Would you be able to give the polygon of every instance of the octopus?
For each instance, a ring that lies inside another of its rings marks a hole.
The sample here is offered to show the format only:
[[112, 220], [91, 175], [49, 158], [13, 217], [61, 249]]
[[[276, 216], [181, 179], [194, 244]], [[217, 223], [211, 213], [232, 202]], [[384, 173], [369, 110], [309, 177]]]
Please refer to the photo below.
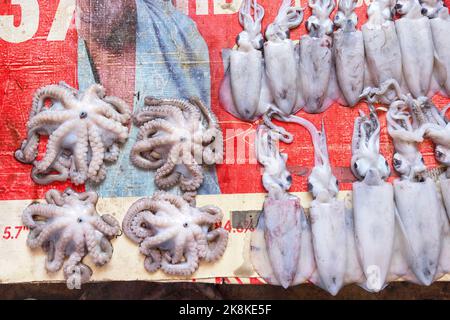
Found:
[[397, 0], [395, 6], [395, 10], [402, 17], [395, 21], [396, 29], [401, 50], [404, 77], [407, 87], [414, 98], [418, 98], [429, 94], [433, 72], [434, 62], [434, 48], [432, 31], [429, 19], [421, 14], [421, 8], [419, 0]]
[[[100, 84], [94, 84], [82, 93], [61, 82], [59, 85], [48, 85], [37, 90], [33, 99], [27, 129], [28, 133], [20, 148], [15, 153], [15, 158], [20, 162], [34, 165], [30, 175], [35, 183], [42, 184], [47, 184], [57, 181], [64, 181], [69, 178], [74, 184], [79, 185], [89, 180], [95, 183], [101, 182], [106, 176], [105, 162], [115, 162], [119, 155], [119, 144], [124, 143], [128, 137], [128, 129], [127, 124], [131, 116], [131, 112], [129, 106], [119, 98], [105, 95], [105, 90]], [[41, 160], [37, 160], [40, 136], [49, 136], [45, 153]], [[50, 106], [45, 107], [48, 101]]]
[[191, 206], [180, 196], [174, 195], [163, 191], [159, 191], [149, 198], [143, 198], [134, 203], [127, 212], [122, 225], [125, 235], [132, 241], [139, 244], [139, 250], [145, 256], [144, 267], [148, 272], [153, 273], [160, 269], [168, 275], [188, 276], [193, 274], [199, 267], [199, 261], [214, 262], [220, 259], [223, 255], [227, 246], [228, 234], [223, 228], [215, 226], [221, 223], [223, 214], [219, 208], [214, 206], [206, 206], [199, 208]]
[[62, 192], [53, 189], [48, 191], [45, 196], [46, 203], [33, 203], [24, 210], [22, 217], [23, 224], [31, 229], [27, 239], [27, 245], [33, 249], [40, 247], [47, 253], [45, 265], [47, 271], [56, 272], [62, 268], [68, 289], [80, 289], [81, 284], [88, 282], [92, 274], [92, 270], [82, 261], [87, 254], [91, 258], [95, 265], [102, 266], [110, 261], [113, 253], [113, 248], [110, 240], [121, 233], [119, 222], [110, 214], [99, 215], [96, 208], [98, 196], [95, 192], [78, 193], [69, 188]]
[[339, 3], [339, 9], [334, 19], [334, 25], [340, 28], [334, 34], [334, 56], [336, 68], [336, 75], [340, 89], [347, 105], [352, 107], [359, 102], [359, 97], [363, 90], [364, 86], [364, 77], [365, 61], [363, 33], [355, 28], [359, 19], [354, 11], [357, 0], [341, 0]]
[[156, 170], [155, 177], [155, 183], [158, 188], [166, 190], [178, 185], [187, 198], [192, 198], [203, 182], [203, 172], [202, 165], [212, 165], [223, 161], [223, 139], [221, 129], [214, 115], [206, 107], [199, 98], [193, 97], [188, 101], [173, 99], [158, 99], [151, 97], [145, 97], [145, 107], [134, 115], [134, 124], [140, 127], [136, 142], [132, 148], [130, 156], [131, 162], [136, 166], [143, 169]]

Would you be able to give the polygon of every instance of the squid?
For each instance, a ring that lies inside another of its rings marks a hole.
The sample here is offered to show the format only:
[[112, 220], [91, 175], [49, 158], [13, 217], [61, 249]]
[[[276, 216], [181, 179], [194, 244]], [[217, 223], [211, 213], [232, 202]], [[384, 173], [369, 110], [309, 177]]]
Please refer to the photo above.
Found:
[[284, 286], [284, 288], [304, 282], [310, 278], [315, 269], [310, 227], [299, 199], [295, 196], [287, 193], [292, 183], [292, 177], [286, 167], [287, 155], [279, 152], [276, 145], [279, 140], [278, 133], [264, 125], [260, 125], [257, 130], [256, 145], [257, 160], [265, 167], [262, 180], [264, 187], [268, 192], [264, 205], [263, 212], [259, 219], [257, 229], [252, 233], [251, 244], [251, 261], [258, 274], [271, 284]]
[[421, 3], [422, 8], [421, 13], [431, 19], [430, 22], [433, 42], [435, 50], [435, 78], [441, 92], [448, 97], [450, 97], [450, 38], [447, 33], [450, 29], [450, 17], [448, 8], [444, 6], [443, 0], [422, 0]]
[[297, 73], [292, 70], [296, 70], [298, 61], [295, 51], [295, 46], [293, 42], [290, 38], [290, 30], [300, 25], [303, 19], [303, 9], [298, 7], [291, 7], [292, 0], [283, 0], [277, 16], [272, 24], [267, 27], [265, 34], [267, 40], [264, 45], [264, 51], [265, 69], [268, 85], [276, 107], [283, 113], [287, 115], [293, 114], [299, 110], [296, 106], [297, 98]]
[[[374, 0], [369, 6], [367, 10], [368, 18], [367, 22], [363, 24], [361, 30], [363, 35], [366, 64], [365, 79], [365, 87], [380, 87], [385, 81], [394, 80], [403, 87], [403, 78], [402, 57], [401, 50], [394, 23], [392, 19], [391, 0]], [[396, 99], [396, 93], [391, 90], [385, 93], [381, 102], [389, 104]]]
[[353, 212], [358, 255], [367, 281], [364, 286], [369, 291], [377, 292], [384, 288], [389, 274], [391, 262], [394, 252], [395, 229], [396, 230], [394, 195], [393, 186], [385, 181], [390, 176], [390, 169], [388, 163], [380, 151], [380, 123], [371, 99], [369, 97], [369, 116], [361, 111], [359, 116], [355, 120], [352, 144], [351, 170], [359, 181], [353, 183]]
[[365, 61], [363, 36], [362, 32], [356, 29], [358, 18], [354, 10], [358, 0], [340, 0], [337, 13], [334, 19], [334, 25], [339, 29], [334, 32], [333, 43], [336, 73], [338, 84], [347, 106], [352, 107], [358, 103], [364, 87], [364, 77]]
[[261, 50], [264, 44], [264, 39], [261, 33], [261, 23], [264, 16], [264, 8], [258, 4], [256, 0], [243, 0], [239, 13], [239, 20], [244, 29], [238, 36], [236, 40], [237, 45], [237, 49], [225, 49], [223, 53], [223, 58], [225, 71], [225, 75], [220, 87], [219, 98], [221, 104], [229, 113], [242, 120], [251, 122], [259, 118], [268, 108], [272, 100], [268, 86], [264, 68], [264, 62]]
[[422, 15], [419, 0], [397, 0], [395, 6], [395, 10], [402, 17], [395, 21], [396, 29], [401, 49], [403, 70], [405, 82], [410, 92], [414, 98], [429, 95], [433, 72], [434, 62], [434, 51], [433, 38], [429, 19]]
[[308, 19], [306, 23], [308, 34], [303, 36], [300, 40], [298, 49], [299, 53], [299, 102], [304, 106], [304, 110], [309, 113], [319, 113], [325, 111], [332, 103], [335, 97], [334, 87], [332, 83], [334, 76], [334, 70], [332, 48], [332, 39], [330, 36], [333, 31], [333, 22], [329, 17], [335, 7], [334, 0], [309, 0], [308, 4], [312, 10], [312, 14]]
[[409, 95], [406, 100], [398, 100], [392, 103], [387, 114], [388, 132], [393, 140], [395, 151], [393, 159], [394, 169], [400, 174], [401, 178], [394, 181], [394, 196], [400, 222], [400, 228], [404, 235], [404, 254], [414, 277], [414, 281], [424, 285], [430, 285], [437, 276], [444, 235], [444, 210], [434, 181], [425, 174], [426, 168], [421, 154], [418, 148], [418, 143], [423, 141], [424, 130], [419, 124], [414, 113], [417, 102]]
[[305, 119], [294, 116], [284, 117], [278, 115], [279, 120], [296, 123], [306, 128], [311, 136], [314, 145], [315, 165], [308, 179], [308, 188], [313, 197], [309, 213], [312, 230], [312, 238], [315, 261], [318, 268], [309, 280], [335, 296], [346, 283], [359, 282], [362, 277], [362, 272], [357, 257], [353, 231], [353, 223], [351, 210], [347, 210], [344, 201], [337, 199], [338, 190], [338, 182], [331, 169], [327, 147], [325, 131], [322, 123], [322, 129], [320, 133], [313, 124]]

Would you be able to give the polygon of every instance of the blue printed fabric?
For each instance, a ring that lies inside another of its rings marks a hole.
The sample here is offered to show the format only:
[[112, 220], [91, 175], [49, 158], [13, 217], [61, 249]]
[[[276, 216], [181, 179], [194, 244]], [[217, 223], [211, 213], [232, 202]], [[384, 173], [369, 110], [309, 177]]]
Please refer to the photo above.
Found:
[[[143, 107], [143, 101], [146, 96], [152, 96], [160, 98], [188, 98], [192, 96], [197, 96], [210, 106], [210, 71], [208, 47], [198, 31], [194, 22], [187, 16], [176, 10], [169, 0], [136, 0], [137, 12], [136, 63], [136, 74], [134, 110], [138, 110]], [[87, 189], [96, 191], [103, 197], [149, 196], [157, 190], [154, 184], [154, 172], [140, 169], [133, 166], [129, 159], [130, 151], [136, 140], [138, 128], [132, 126], [129, 139], [123, 147], [117, 162], [107, 167], [107, 178], [99, 185], [86, 184]], [[87, 52], [84, 43], [80, 40], [79, 51], [79, 80], [80, 90], [84, 89], [94, 82], [94, 77], [89, 65]], [[205, 169], [205, 178], [199, 194], [215, 194], [220, 193], [215, 168]]]

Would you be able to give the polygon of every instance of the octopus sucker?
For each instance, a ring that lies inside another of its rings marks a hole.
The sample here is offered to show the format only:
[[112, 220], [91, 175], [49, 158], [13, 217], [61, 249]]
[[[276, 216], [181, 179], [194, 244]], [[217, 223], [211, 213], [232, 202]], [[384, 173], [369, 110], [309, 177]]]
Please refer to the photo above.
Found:
[[125, 235], [134, 242], [139, 244], [140, 252], [145, 256], [144, 267], [149, 272], [155, 272], [160, 269], [169, 275], [188, 276], [193, 274], [198, 268], [201, 261], [214, 262], [220, 259], [224, 253], [228, 243], [228, 233], [221, 227], [215, 227], [222, 221], [223, 215], [221, 210], [214, 206], [208, 206], [197, 208], [192, 206], [180, 196], [159, 191], [149, 198], [140, 199], [130, 207], [124, 219], [122, 224]]
[[264, 45], [264, 55], [265, 71], [268, 83], [274, 103], [281, 112], [287, 115], [294, 113], [299, 110], [296, 105], [297, 99], [297, 73], [292, 70], [296, 70], [298, 62], [293, 41], [289, 38], [290, 30], [299, 26], [303, 19], [303, 9], [299, 7], [292, 7], [292, 0], [283, 0], [280, 7], [277, 15], [273, 23], [268, 26], [265, 35], [267, 40]]
[[336, 74], [340, 90], [348, 106], [352, 107], [359, 102], [359, 97], [363, 90], [364, 86], [365, 61], [363, 36], [362, 32], [356, 29], [358, 18], [354, 11], [357, 0], [341, 0], [339, 3], [339, 9], [334, 18], [334, 24], [339, 29], [333, 33], [333, 44]]
[[395, 25], [401, 50], [404, 78], [410, 93], [415, 99], [429, 94], [433, 72], [434, 62], [434, 48], [432, 31], [429, 19], [421, 14], [421, 8], [419, 0], [397, 0], [395, 6], [395, 10], [402, 18], [395, 20]]
[[[57, 85], [51, 85], [38, 89], [33, 99], [29, 120], [27, 124], [28, 133], [19, 150], [15, 151], [15, 157], [18, 161], [33, 165], [31, 176], [37, 184], [47, 184], [57, 181], [63, 181], [69, 178], [76, 184], [82, 184], [90, 180], [97, 183], [101, 182], [106, 176], [104, 161], [114, 161], [118, 155], [118, 144], [125, 142], [128, 136], [127, 124], [131, 116], [131, 111], [127, 104], [117, 97], [105, 96], [105, 89], [96, 83], [82, 93], [64, 83]], [[46, 150], [42, 160], [36, 160], [38, 153], [39, 137], [45, 135], [49, 136]], [[50, 100], [49, 106], [44, 105]]]
[[146, 96], [144, 108], [134, 114], [134, 123], [140, 127], [137, 139], [131, 150], [130, 159], [135, 166], [143, 169], [156, 170], [155, 177], [155, 184], [159, 189], [167, 190], [178, 185], [183, 193], [195, 193], [203, 182], [203, 165], [212, 165], [223, 161], [223, 141], [222, 132], [217, 120], [213, 114], [198, 97], [192, 97], [188, 100], [174, 99], [160, 99]]
[[262, 51], [264, 40], [261, 30], [261, 23], [265, 13], [263, 7], [258, 4], [256, 0], [244, 0], [239, 11], [239, 21], [244, 29], [238, 36], [236, 40], [237, 45], [237, 49], [225, 49], [222, 54], [224, 63], [225, 75], [220, 87], [219, 94], [220, 104], [230, 113], [241, 120], [248, 121], [253, 121], [259, 118], [267, 109], [269, 104], [272, 100], [265, 73], [264, 62]]
[[45, 195], [46, 203], [33, 203], [25, 209], [22, 215], [22, 222], [31, 230], [27, 239], [27, 245], [32, 249], [40, 247], [47, 253], [45, 267], [50, 272], [56, 272], [63, 268], [67, 286], [71, 289], [75, 288], [80, 289], [81, 284], [86, 283], [92, 274], [92, 270], [86, 265], [81, 262], [85, 256], [89, 255], [94, 263], [99, 266], [103, 265], [110, 261], [113, 253], [113, 247], [109, 240], [120, 235], [121, 231], [119, 222], [112, 215], [105, 215], [101, 216], [97, 213], [96, 208], [98, 197], [95, 192], [78, 193], [70, 189], [65, 191], [49, 190]]
[[394, 245], [396, 225], [395, 213], [394, 192], [393, 186], [385, 181], [390, 176], [390, 168], [385, 158], [380, 153], [380, 123], [372, 102], [369, 98], [369, 116], [360, 110], [360, 116], [355, 119], [352, 148], [351, 170], [359, 181], [353, 183], [353, 205], [355, 232], [358, 254], [366, 280], [364, 287], [370, 291], [378, 292], [385, 287], [389, 273], [392, 257], [394, 253]]

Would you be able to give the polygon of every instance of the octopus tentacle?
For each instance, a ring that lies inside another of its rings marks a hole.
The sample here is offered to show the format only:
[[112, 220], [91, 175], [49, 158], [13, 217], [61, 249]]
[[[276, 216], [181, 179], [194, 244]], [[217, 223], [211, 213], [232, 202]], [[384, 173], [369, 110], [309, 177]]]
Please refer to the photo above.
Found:
[[49, 253], [46, 260], [46, 266], [47, 270], [51, 272], [55, 272], [59, 270], [62, 266], [64, 261], [66, 248], [72, 239], [73, 235], [73, 230], [67, 227], [62, 233], [59, 239], [56, 241], [50, 240], [50, 246], [54, 248], [50, 248]]
[[151, 138], [158, 130], [161, 130], [169, 134], [174, 132], [175, 130], [172, 126], [167, 120], [163, 119], [155, 119], [153, 120], [145, 123], [140, 129], [138, 133], [137, 138], [138, 140]]
[[147, 249], [152, 249], [162, 243], [174, 237], [177, 232], [177, 229], [173, 228], [172, 229], [168, 229], [163, 232], [159, 233], [156, 234], [146, 238], [145, 240], [141, 242], [140, 247], [143, 252], [148, 252]]
[[140, 243], [145, 236], [141, 236], [137, 231], [142, 222], [144, 222], [143, 217], [141, 214], [142, 211], [154, 211], [158, 209], [157, 203], [150, 198], [142, 198], [134, 203], [128, 210], [122, 222], [122, 229], [126, 236], [136, 243]]
[[120, 234], [120, 225], [118, 221], [112, 216], [108, 214], [105, 214], [100, 217], [95, 218], [92, 224], [94, 225], [96, 229], [105, 234], [109, 236], [115, 236]]
[[117, 97], [110, 96], [106, 96], [102, 100], [114, 107], [114, 109], [107, 108], [103, 108], [104, 112], [114, 119], [122, 123], [123, 124], [125, 124], [130, 120], [131, 116], [131, 112], [129, 106], [121, 99]]
[[221, 221], [223, 217], [223, 214], [219, 207], [208, 205], [210, 206], [204, 206], [198, 209], [202, 213], [193, 220], [198, 224], [213, 224], [217, 223]]
[[108, 162], [113, 162], [117, 160], [119, 156], [119, 153], [120, 151], [118, 146], [117, 143], [113, 143], [112, 145], [105, 148], [104, 160]]
[[88, 176], [95, 182], [100, 182], [104, 178], [100, 175], [102, 165], [104, 160], [105, 148], [101, 138], [101, 136], [97, 128], [93, 124], [89, 123], [88, 126], [88, 134], [89, 138], [88, 138], [91, 150], [92, 150], [92, 157], [88, 167]]
[[60, 146], [63, 139], [77, 126], [77, 123], [74, 119], [63, 124], [56, 130], [53, 133], [50, 137], [47, 146], [47, 150], [42, 160], [35, 162], [35, 166], [38, 172], [42, 172], [46, 171], [55, 160], [58, 155], [59, 146]]
[[151, 273], [156, 272], [161, 266], [161, 253], [156, 249], [153, 249], [149, 250], [144, 261], [144, 266], [147, 271]]
[[62, 193], [57, 190], [51, 189], [45, 194], [45, 198], [48, 204], [56, 204], [57, 206], [61, 206], [64, 204], [64, 200], [61, 194]]
[[76, 101], [74, 96], [72, 92], [66, 88], [59, 85], [47, 85], [37, 90], [33, 98], [32, 104], [32, 108], [30, 114], [30, 119], [39, 113], [44, 109], [44, 104], [47, 99], [52, 99], [52, 100], [61, 102], [65, 107], [66, 105], [68, 109], [72, 108]]
[[[173, 143], [173, 139], [169, 137], [154, 137], [156, 138], [147, 139], [136, 142], [132, 148], [131, 152], [130, 157], [131, 162], [138, 167], [142, 168], [155, 170], [161, 167], [164, 163], [164, 159], [157, 159], [153, 157], [153, 152], [156, 148]], [[146, 156], [143, 155], [144, 152]]]
[[172, 107], [167, 105], [158, 105], [160, 106], [145, 107], [138, 111], [134, 116], [134, 121], [135, 125], [139, 126], [149, 121], [151, 121], [157, 118], [164, 118], [162, 119], [168, 118], [172, 119], [177, 123], [182, 123], [185, 119], [181, 110]]
[[32, 204], [25, 209], [22, 216], [22, 221], [24, 225], [30, 228], [34, 228], [37, 226], [35, 217], [47, 218], [51, 218], [63, 215], [64, 211], [63, 209], [54, 204], [45, 205], [45, 204], [36, 203]]
[[62, 220], [58, 220], [56, 221], [45, 228], [43, 228], [41, 224], [37, 225], [34, 229], [36, 229], [36, 232], [30, 232], [28, 237], [27, 240], [27, 245], [31, 248], [36, 248], [40, 246], [50, 238], [53, 234], [66, 227], [67, 225], [67, 221]]
[[212, 262], [216, 261], [221, 257], [222, 257], [225, 251], [227, 245], [228, 239], [228, 232], [223, 229], [219, 228], [211, 231], [207, 233], [206, 237], [208, 242], [208, 248], [204, 259], [208, 262]]
[[105, 118], [95, 114], [90, 114], [90, 116], [89, 116], [96, 125], [100, 128], [108, 132], [111, 132], [115, 134], [120, 142], [123, 143], [128, 137], [128, 128], [124, 126], [117, 122], [115, 122], [110, 119]]
[[197, 253], [196, 242], [192, 242], [187, 245], [185, 256], [186, 261], [182, 263], [177, 264], [173, 264], [168, 261], [164, 256], [161, 263], [161, 269], [166, 273], [171, 275], [175, 275], [186, 276], [190, 275], [198, 269], [199, 258]]
[[107, 263], [111, 258], [113, 253], [113, 249], [111, 244], [108, 239], [103, 236], [98, 236], [95, 231], [94, 227], [86, 227], [84, 231], [84, 235], [87, 249], [95, 264], [99, 265], [103, 265]]
[[88, 152], [89, 148], [88, 143], [88, 129], [86, 123], [82, 123], [77, 129], [77, 135], [78, 141], [74, 148], [73, 152], [73, 156], [74, 168], [71, 169], [70, 175], [72, 180], [76, 185], [83, 184], [86, 180], [88, 176]]
[[155, 182], [158, 187], [162, 189], [170, 189], [178, 183], [181, 174], [175, 170], [176, 167], [179, 161], [180, 154], [182, 146], [181, 144], [176, 144], [171, 150], [168, 156], [166, 163], [157, 170], [155, 176]]
[[191, 154], [185, 153], [183, 156], [183, 162], [186, 167], [189, 171], [190, 177], [183, 175], [180, 176], [180, 186], [183, 191], [194, 191], [199, 188], [203, 181], [203, 175], [202, 168], [195, 161]]

